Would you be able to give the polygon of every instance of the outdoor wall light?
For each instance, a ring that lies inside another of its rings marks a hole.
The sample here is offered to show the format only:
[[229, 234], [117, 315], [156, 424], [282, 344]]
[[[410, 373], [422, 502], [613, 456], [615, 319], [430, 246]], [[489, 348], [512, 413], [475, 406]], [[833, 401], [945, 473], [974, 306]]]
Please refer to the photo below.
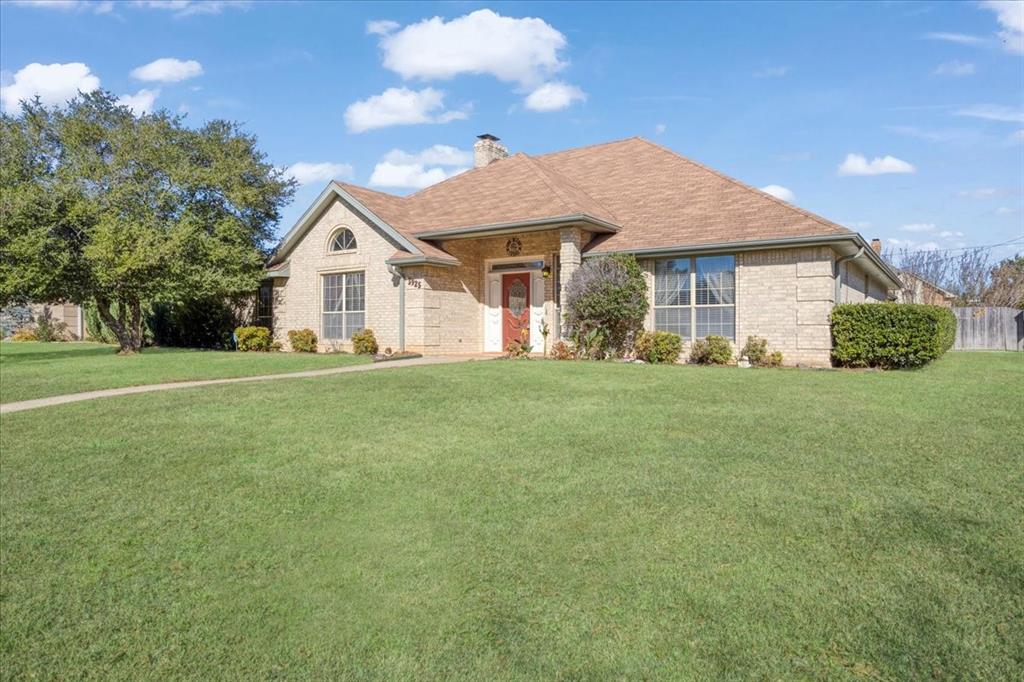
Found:
[[542, 268], [542, 275], [544, 279], [550, 278], [551, 274], [551, 268], [550, 266], [546, 266]]

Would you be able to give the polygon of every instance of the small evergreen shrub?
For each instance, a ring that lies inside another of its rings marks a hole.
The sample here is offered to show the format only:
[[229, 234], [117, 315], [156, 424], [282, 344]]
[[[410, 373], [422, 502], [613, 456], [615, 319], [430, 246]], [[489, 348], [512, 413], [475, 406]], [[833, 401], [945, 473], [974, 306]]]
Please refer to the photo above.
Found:
[[352, 334], [351, 340], [353, 345], [353, 352], [357, 354], [366, 354], [373, 355], [378, 352], [378, 344], [373, 332], [371, 329], [363, 329]]
[[862, 304], [846, 304], [835, 306], [830, 317], [833, 341], [832, 357], [835, 364], [848, 367], [909, 368], [921, 366], [939, 357], [952, 347], [956, 333], [956, 319], [951, 309], [932, 305], [897, 303], [866, 303]]
[[42, 342], [62, 342], [68, 340], [68, 328], [66, 323], [53, 321], [52, 314], [48, 308], [44, 307], [43, 312], [36, 316], [35, 340]]
[[666, 363], [675, 363], [678, 359], [682, 349], [682, 340], [680, 336], [674, 333], [661, 331], [649, 332], [644, 331], [638, 336], [634, 346], [634, 353], [636, 358], [653, 364]]
[[290, 330], [287, 334], [290, 345], [293, 351], [313, 353], [317, 352], [317, 337], [314, 331], [307, 328], [299, 330]]
[[584, 355], [597, 359], [609, 356], [620, 357], [632, 348], [634, 337], [641, 331], [648, 308], [647, 289], [641, 268], [633, 255], [615, 255], [585, 261], [565, 285], [566, 301], [565, 321], [569, 334]]
[[748, 336], [746, 343], [740, 353], [741, 356], [746, 356], [753, 366], [762, 367], [776, 367], [781, 366], [782, 360], [782, 353], [778, 351], [769, 352], [768, 347], [767, 340], [757, 336]]
[[235, 330], [237, 350], [244, 352], [267, 352], [271, 350], [272, 342], [270, 331], [268, 328], [260, 326], [247, 326], [245, 327], [239, 327]]
[[709, 364], [724, 365], [729, 363], [732, 359], [732, 350], [728, 339], [717, 335], [710, 335], [703, 339], [699, 339], [695, 341], [691, 349], [690, 362], [697, 364]]
[[565, 341], [559, 340], [552, 345], [550, 352], [550, 358], [557, 360], [570, 360], [575, 359], [575, 354], [569, 345]]

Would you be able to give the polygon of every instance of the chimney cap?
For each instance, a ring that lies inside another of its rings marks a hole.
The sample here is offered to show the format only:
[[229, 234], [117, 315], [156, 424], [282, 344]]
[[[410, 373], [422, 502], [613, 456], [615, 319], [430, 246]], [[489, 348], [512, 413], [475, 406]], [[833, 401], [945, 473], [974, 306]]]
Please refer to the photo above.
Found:
[[492, 134], [488, 133], [484, 133], [477, 136], [480, 140], [500, 141], [500, 138]]

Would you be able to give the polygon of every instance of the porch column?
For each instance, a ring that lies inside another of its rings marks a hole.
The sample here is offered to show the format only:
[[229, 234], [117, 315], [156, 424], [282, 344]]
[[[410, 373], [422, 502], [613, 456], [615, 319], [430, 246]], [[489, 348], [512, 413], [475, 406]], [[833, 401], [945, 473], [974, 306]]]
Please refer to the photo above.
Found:
[[558, 273], [560, 286], [559, 307], [559, 335], [565, 339], [565, 330], [562, 319], [566, 310], [566, 287], [571, 277], [581, 265], [581, 254], [582, 234], [580, 228], [561, 228], [560, 233], [560, 247], [559, 258], [560, 268]]

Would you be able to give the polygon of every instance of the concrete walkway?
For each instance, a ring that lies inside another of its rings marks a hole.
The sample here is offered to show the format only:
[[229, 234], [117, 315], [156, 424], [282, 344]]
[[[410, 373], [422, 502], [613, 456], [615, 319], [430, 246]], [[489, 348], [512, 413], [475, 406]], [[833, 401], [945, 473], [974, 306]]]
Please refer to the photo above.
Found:
[[453, 363], [484, 359], [484, 357], [478, 356], [445, 356], [425, 357], [323, 369], [244, 377], [185, 381], [124, 387], [53, 396], [4, 404], [0, 404], [0, 414], [5, 414], [82, 401], [160, 391], [218, 385], [300, 378], [320, 377], [353, 372], [373, 371], [397, 368]]

